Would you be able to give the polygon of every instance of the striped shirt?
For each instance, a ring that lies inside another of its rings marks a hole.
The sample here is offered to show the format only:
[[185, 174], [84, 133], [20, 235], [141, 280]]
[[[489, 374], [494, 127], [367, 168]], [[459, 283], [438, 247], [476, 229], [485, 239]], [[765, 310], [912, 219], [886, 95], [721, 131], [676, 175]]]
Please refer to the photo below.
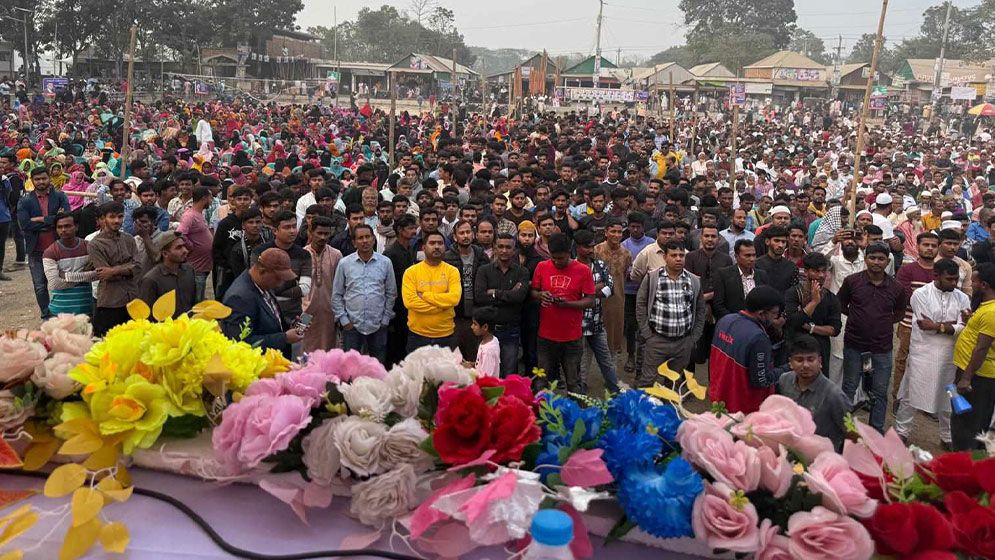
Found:
[[75, 246], [69, 248], [59, 239], [43, 252], [43, 267], [51, 294], [50, 309], [53, 314], [61, 313], [88, 314], [92, 312], [93, 300], [90, 283], [97, 278], [90, 264], [86, 240], [76, 238]]

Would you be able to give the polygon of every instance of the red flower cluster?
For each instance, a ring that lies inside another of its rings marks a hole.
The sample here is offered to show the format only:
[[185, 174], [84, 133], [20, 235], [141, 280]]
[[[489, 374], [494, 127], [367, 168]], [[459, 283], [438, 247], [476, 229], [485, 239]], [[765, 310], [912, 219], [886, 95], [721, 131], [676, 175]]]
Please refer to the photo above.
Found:
[[879, 554], [918, 560], [956, 559], [955, 549], [973, 557], [995, 558], [995, 508], [980, 504], [977, 497], [983, 492], [991, 494], [995, 491], [995, 458], [975, 462], [968, 451], [939, 455], [918, 470], [923, 480], [936, 485], [945, 492], [942, 508], [922, 502], [881, 504], [865, 524], [875, 543]]
[[[457, 465], [468, 463], [477, 459], [486, 451], [494, 450], [491, 461], [502, 463], [520, 460], [526, 446], [538, 441], [542, 432], [537, 424], [533, 408], [534, 396], [529, 379], [518, 376], [510, 376], [505, 379], [482, 377], [473, 385], [462, 387], [445, 385], [439, 389], [439, 404], [435, 418], [436, 427], [433, 436], [433, 445], [441, 460], [446, 464]], [[493, 404], [489, 404], [484, 389], [502, 388], [503, 392]]]

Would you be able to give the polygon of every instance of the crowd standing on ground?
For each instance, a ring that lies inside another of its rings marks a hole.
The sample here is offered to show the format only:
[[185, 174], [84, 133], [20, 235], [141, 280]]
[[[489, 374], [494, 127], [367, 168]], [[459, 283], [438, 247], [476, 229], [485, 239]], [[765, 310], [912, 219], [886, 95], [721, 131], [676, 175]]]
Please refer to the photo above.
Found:
[[[370, 108], [208, 102], [136, 103], [124, 162], [120, 107], [85, 98], [4, 107], [0, 122], [0, 268], [10, 239], [14, 250], [6, 270], [27, 266], [42, 319], [58, 313], [90, 313], [98, 336], [128, 320], [127, 303], [137, 297], [149, 303], [175, 290], [177, 316], [210, 296], [233, 308], [222, 324], [225, 333], [292, 356], [337, 346], [374, 356], [389, 367], [421, 345], [455, 348], [482, 375], [527, 374], [575, 393], [586, 393], [595, 362], [607, 391], [655, 384], [661, 363], [678, 372], [707, 363], [709, 397], [733, 413], [754, 411], [769, 394], [785, 394], [812, 411], [820, 432], [841, 445], [844, 414], [867, 405], [872, 427], [885, 429], [891, 400], [898, 434], [911, 438], [915, 409], [937, 417], [943, 446], [967, 450], [991, 423], [995, 400], [995, 211], [993, 138], [985, 127], [963, 136], [904, 112], [889, 117], [882, 128], [858, 130], [853, 113], [788, 104], [754, 105], [742, 112], [736, 153], [730, 153], [730, 112], [686, 114], [674, 125], [626, 111], [527, 113], [516, 118], [439, 111], [397, 115], [392, 162], [387, 114]], [[948, 385], [953, 383], [974, 409], [951, 418]], [[853, 148], [859, 133], [865, 147], [860, 169], [854, 170]]]

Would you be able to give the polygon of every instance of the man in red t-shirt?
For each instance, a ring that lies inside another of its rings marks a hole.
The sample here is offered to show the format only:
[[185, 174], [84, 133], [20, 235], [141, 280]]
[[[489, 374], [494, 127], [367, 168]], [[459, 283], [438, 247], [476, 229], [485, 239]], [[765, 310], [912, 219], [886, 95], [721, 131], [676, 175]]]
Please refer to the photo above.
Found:
[[580, 361], [582, 354], [582, 322], [583, 310], [593, 305], [595, 286], [590, 268], [572, 259], [570, 252], [570, 239], [564, 234], [550, 235], [548, 246], [550, 259], [539, 263], [533, 275], [532, 286], [532, 296], [541, 303], [539, 319], [538, 364], [546, 372], [547, 380], [559, 380], [562, 367], [567, 391], [586, 395], [586, 381], [580, 377]]

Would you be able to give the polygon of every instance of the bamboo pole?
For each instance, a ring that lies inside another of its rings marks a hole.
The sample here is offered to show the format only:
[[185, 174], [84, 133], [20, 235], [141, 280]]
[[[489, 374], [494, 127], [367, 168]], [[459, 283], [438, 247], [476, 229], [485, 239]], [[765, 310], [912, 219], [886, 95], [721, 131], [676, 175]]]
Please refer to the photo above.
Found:
[[389, 169], [393, 170], [395, 163], [395, 118], [396, 112], [397, 90], [396, 77], [395, 73], [389, 71], [387, 74], [388, 87], [390, 88], [390, 106], [388, 130], [389, 138], [388, 137], [389, 155]]
[[673, 72], [669, 72], [668, 82], [669, 90], [670, 126], [670, 143], [673, 144], [676, 138], [675, 132], [676, 108], [673, 80]]
[[137, 31], [137, 25], [132, 25], [130, 32], [130, 37], [129, 58], [127, 76], [127, 88], [125, 100], [125, 105], [124, 118], [122, 126], [122, 140], [120, 173], [122, 180], [126, 175], [126, 170], [129, 163], [130, 149], [130, 131], [132, 106], [134, 86], [134, 65]]
[[854, 157], [853, 176], [851, 184], [851, 191], [848, 197], [847, 207], [849, 211], [848, 227], [852, 228], [855, 222], [856, 206], [856, 196], [857, 186], [861, 180], [861, 164], [863, 145], [864, 129], [869, 109], [871, 93], [883, 39], [883, 29], [889, 0], [882, 0], [881, 12], [871, 61], [871, 65], [865, 88], [863, 103], [857, 126], [857, 134], [854, 151]]

